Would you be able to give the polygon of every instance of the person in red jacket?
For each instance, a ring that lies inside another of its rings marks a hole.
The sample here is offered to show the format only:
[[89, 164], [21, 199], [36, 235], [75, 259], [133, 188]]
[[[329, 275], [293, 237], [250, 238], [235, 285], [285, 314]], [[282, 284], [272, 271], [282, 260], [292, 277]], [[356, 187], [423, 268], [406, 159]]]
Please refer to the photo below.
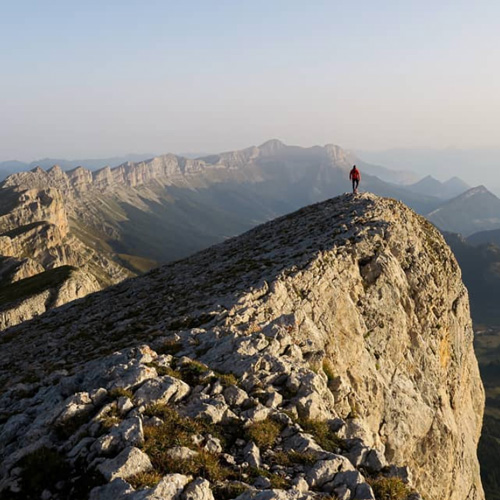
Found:
[[361, 179], [361, 175], [359, 171], [356, 166], [357, 165], [353, 165], [353, 167], [350, 172], [349, 177], [350, 180], [352, 180], [353, 192], [355, 194], [357, 194], [357, 190], [359, 183]]

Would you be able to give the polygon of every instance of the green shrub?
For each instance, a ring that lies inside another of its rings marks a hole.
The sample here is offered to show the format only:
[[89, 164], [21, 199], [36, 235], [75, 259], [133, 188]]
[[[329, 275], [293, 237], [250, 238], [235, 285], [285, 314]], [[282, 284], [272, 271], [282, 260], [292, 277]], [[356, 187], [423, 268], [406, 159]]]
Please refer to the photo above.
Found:
[[206, 433], [213, 430], [209, 425], [200, 420], [194, 419], [187, 417], [183, 417], [174, 409], [164, 404], [153, 404], [146, 408], [144, 415], [151, 417], [155, 416], [164, 421], [160, 426], [144, 426], [144, 432], [145, 438], [144, 451], [153, 459], [156, 455], [160, 455], [166, 450], [174, 446], [186, 446], [194, 449], [192, 438], [193, 434], [199, 434]]
[[116, 405], [111, 407], [109, 411], [104, 415], [100, 417], [99, 421], [101, 425], [102, 431], [107, 431], [112, 428], [112, 427], [121, 423], [122, 419], [118, 409]]
[[163, 475], [171, 473], [177, 473], [186, 475], [190, 475], [202, 477], [212, 482], [216, 482], [224, 480], [231, 476], [232, 471], [221, 464], [218, 455], [203, 449], [198, 449], [196, 455], [188, 459], [182, 460], [178, 458], [173, 458], [167, 453], [168, 449], [163, 449], [160, 454], [157, 449], [155, 455], [150, 457], [153, 465], [156, 471]]

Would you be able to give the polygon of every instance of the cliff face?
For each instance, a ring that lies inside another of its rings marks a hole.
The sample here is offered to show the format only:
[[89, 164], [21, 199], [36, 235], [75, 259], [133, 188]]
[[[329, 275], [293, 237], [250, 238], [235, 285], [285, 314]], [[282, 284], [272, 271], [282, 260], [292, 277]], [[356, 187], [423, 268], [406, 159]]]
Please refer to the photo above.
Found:
[[[0, 430], [1, 489], [22, 492], [37, 449], [52, 450], [66, 466], [60, 490], [71, 496], [71, 480], [98, 468], [92, 498], [157, 498], [166, 487], [187, 499], [194, 488], [211, 495], [209, 488], [230, 488], [229, 479], [238, 477], [247, 491], [237, 498], [316, 499], [326, 492], [345, 499], [372, 499], [383, 477], [399, 477], [429, 500], [483, 500], [476, 449], [481, 427], [484, 395], [473, 350], [468, 300], [456, 261], [438, 231], [399, 202], [368, 195], [345, 195], [282, 217], [217, 246], [51, 312], [5, 333], [0, 352], [0, 376], [5, 386], [0, 401], [3, 414]], [[172, 415], [209, 421], [210, 428], [198, 428], [192, 440], [181, 433], [177, 443], [162, 437], [160, 454], [155, 436], [172, 434]], [[205, 473], [206, 483], [190, 460], [195, 456], [207, 460], [207, 454], [225, 468], [224, 479]], [[270, 447], [252, 433], [263, 422], [278, 429]], [[281, 484], [243, 473], [248, 464], [283, 478]], [[142, 489], [137, 474], [153, 470], [158, 485]], [[318, 431], [317, 421], [327, 426], [329, 438]], [[210, 441], [219, 432], [226, 439]]]
[[[73, 235], [70, 229], [68, 213], [70, 207], [59, 189], [47, 186], [43, 188], [32, 188], [28, 189], [4, 187], [1, 191], [0, 212], [0, 282], [3, 298], [0, 302], [0, 330], [16, 324], [44, 312], [50, 307], [55, 307], [117, 282], [131, 274], [106, 255], [98, 253]], [[63, 266], [70, 266], [80, 269], [79, 273], [74, 272], [70, 274], [60, 272], [68, 281], [63, 283], [59, 280], [52, 284], [44, 273]]]

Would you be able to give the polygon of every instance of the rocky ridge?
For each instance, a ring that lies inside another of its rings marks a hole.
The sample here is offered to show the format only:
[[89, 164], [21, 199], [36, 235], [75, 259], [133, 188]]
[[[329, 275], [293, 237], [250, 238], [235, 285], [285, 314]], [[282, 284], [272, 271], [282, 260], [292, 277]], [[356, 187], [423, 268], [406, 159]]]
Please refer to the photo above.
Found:
[[[472, 331], [467, 296], [456, 261], [436, 229], [399, 202], [365, 194], [354, 198], [348, 194], [298, 211], [188, 258], [90, 296], [3, 333], [0, 360], [2, 425], [0, 429], [0, 488], [6, 498], [20, 498], [31, 488], [42, 487], [44, 498], [77, 498], [76, 492], [90, 491], [92, 500], [112, 498], [168, 498], [311, 499], [315, 498], [372, 499], [380, 486], [393, 480], [410, 495], [414, 488], [430, 500], [483, 500], [476, 451], [481, 425], [484, 396], [472, 347]], [[31, 468], [50, 462], [59, 473], [50, 485], [29, 482]]]

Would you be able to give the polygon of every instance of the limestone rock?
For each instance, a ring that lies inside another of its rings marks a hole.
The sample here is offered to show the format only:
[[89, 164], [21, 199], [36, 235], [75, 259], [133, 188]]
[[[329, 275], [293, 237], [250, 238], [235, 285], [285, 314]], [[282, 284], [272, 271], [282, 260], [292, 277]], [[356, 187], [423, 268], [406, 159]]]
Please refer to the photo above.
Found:
[[107, 460], [98, 466], [98, 469], [108, 481], [118, 478], [123, 478], [125, 479], [136, 474], [150, 470], [152, 466], [150, 459], [146, 454], [137, 448], [133, 447], [129, 447], [124, 450], [114, 459]]
[[210, 488], [210, 484], [206, 479], [198, 478], [191, 482], [184, 490], [181, 496], [181, 500], [215, 500], [211, 489]]
[[[312, 469], [308, 472], [307, 479], [309, 486], [315, 488], [320, 488], [326, 484], [334, 480], [339, 474], [347, 472], [357, 472], [347, 458], [339, 455], [328, 459], [317, 462]], [[337, 484], [332, 486], [337, 486], [343, 482], [349, 486], [348, 481], [337, 481]]]
[[168, 474], [159, 482], [157, 486], [143, 496], [140, 496], [140, 499], [149, 500], [179, 500], [185, 485], [192, 479], [188, 476], [177, 474]]
[[135, 403], [138, 405], [148, 405], [158, 403], [167, 403], [171, 400], [174, 402], [180, 400], [189, 393], [191, 387], [182, 381], [170, 376], [166, 375], [158, 379], [151, 379], [147, 381], [135, 392], [134, 397]]
[[90, 493], [89, 500], [116, 500], [127, 497], [134, 491], [132, 487], [126, 482], [120, 478], [116, 478], [106, 485], [92, 489]]

